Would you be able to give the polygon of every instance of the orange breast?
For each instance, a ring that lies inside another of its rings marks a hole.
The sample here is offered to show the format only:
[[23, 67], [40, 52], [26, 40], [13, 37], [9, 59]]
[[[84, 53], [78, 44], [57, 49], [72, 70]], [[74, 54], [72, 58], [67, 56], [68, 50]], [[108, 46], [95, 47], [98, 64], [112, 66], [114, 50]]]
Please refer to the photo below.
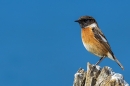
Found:
[[94, 36], [92, 29], [93, 28], [88, 27], [83, 29], [82, 29], [81, 33], [82, 39], [83, 44], [86, 49], [90, 52], [100, 57], [101, 57], [108, 56], [106, 55], [108, 51], [107, 50]]

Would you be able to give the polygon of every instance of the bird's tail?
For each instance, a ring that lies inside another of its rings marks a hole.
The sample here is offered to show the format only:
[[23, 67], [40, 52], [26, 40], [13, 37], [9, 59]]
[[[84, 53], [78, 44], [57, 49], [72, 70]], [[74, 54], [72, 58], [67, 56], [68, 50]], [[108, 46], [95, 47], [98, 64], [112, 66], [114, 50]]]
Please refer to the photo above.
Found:
[[108, 57], [114, 61], [120, 66], [123, 71], [124, 69], [123, 65], [117, 60], [118, 59], [114, 56], [113, 52], [112, 54], [108, 53]]
[[116, 60], [116, 62], [122, 69], [123, 71], [124, 69], [124, 68], [122, 64], [118, 61], [114, 55], [113, 56], [115, 62]]

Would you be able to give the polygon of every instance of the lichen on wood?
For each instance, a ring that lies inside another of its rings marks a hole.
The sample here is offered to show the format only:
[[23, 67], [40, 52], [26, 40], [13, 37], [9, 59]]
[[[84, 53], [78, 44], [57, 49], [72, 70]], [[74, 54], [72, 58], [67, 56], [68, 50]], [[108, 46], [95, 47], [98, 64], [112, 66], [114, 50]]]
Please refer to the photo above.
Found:
[[113, 72], [111, 68], [107, 66], [106, 66], [102, 68], [99, 67], [101, 66], [95, 65], [97, 66], [90, 64], [88, 61], [87, 67], [87, 71], [83, 70], [85, 69], [79, 68], [79, 70], [75, 73], [74, 78], [73, 86], [129, 86], [128, 82], [127, 84], [123, 77], [122, 74], [117, 73]]

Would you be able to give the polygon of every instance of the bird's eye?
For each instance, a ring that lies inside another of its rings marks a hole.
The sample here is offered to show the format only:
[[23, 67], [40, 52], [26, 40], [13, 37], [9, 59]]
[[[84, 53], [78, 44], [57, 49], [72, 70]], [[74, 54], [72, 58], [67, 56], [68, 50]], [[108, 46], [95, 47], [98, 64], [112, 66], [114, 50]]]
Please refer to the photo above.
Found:
[[89, 20], [85, 19], [82, 21], [86, 22]]

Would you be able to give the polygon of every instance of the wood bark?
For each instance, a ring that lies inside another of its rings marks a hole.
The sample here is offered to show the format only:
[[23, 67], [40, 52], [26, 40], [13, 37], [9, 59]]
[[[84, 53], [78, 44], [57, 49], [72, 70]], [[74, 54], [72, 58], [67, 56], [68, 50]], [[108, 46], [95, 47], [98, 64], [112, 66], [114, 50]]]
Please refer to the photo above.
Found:
[[79, 70], [75, 73], [74, 78], [73, 86], [129, 86], [128, 82], [127, 84], [126, 82], [121, 74], [113, 72], [111, 68], [106, 66], [102, 68], [100, 68], [100, 66], [95, 65], [97, 66], [90, 64], [88, 61], [87, 67], [87, 71], [83, 70], [85, 69], [79, 68]]

